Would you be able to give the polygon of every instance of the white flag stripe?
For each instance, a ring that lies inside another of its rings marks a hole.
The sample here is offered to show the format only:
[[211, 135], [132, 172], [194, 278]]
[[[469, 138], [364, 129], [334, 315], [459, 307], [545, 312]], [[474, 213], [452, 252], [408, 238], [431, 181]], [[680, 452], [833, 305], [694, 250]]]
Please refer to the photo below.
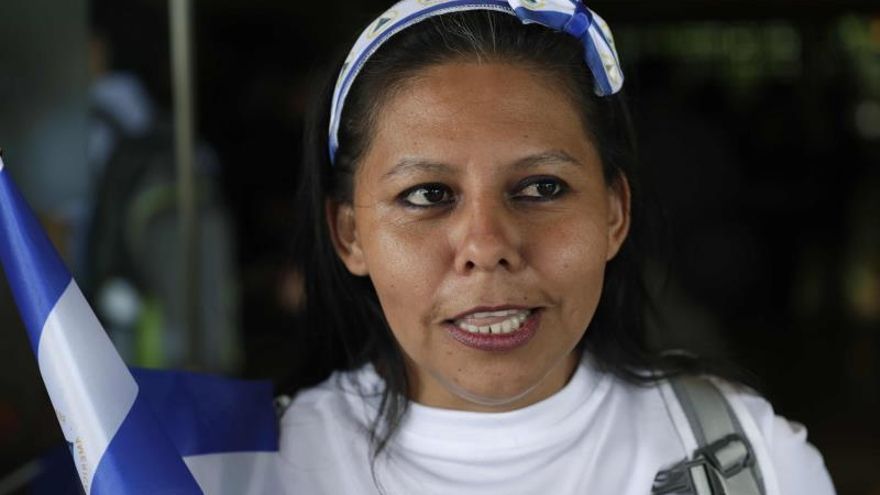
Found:
[[203, 491], [205, 495], [254, 495], [261, 494], [284, 495], [289, 494], [290, 481], [284, 477], [284, 459], [276, 452], [238, 452], [184, 457], [184, 461]]
[[74, 461], [87, 494], [95, 471], [107, 447], [127, 415], [138, 393], [138, 386], [95, 316], [76, 283], [71, 281], [48, 317], [41, 335], [38, 352], [38, 364], [65, 437], [72, 445]]
[[598, 53], [602, 62], [605, 74], [608, 80], [608, 83], [612, 92], [617, 92], [622, 88], [624, 80], [617, 61], [617, 55], [609, 45], [602, 33], [598, 31], [597, 27], [594, 25], [589, 28], [589, 34]]

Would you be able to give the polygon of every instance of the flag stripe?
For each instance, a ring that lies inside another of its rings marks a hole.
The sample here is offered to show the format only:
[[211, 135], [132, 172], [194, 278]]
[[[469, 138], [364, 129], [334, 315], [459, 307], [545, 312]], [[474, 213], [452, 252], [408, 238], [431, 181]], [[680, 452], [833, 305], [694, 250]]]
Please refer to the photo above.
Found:
[[138, 395], [138, 386], [95, 316], [75, 282], [71, 281], [46, 320], [39, 344], [37, 357], [40, 370], [66, 439], [71, 446], [76, 465], [85, 488], [90, 486], [95, 469]]
[[29, 209], [21, 206], [26, 203], [11, 180], [0, 159], [0, 234], [0, 259], [6, 271], [6, 276], [26, 327], [34, 352], [36, 352], [45, 321], [55, 304], [70, 282], [71, 277], [50, 241]]
[[182, 456], [240, 452], [274, 452], [278, 450], [278, 425], [273, 406], [273, 387], [270, 381], [249, 381], [228, 379], [209, 375], [181, 372], [131, 369], [140, 387], [140, 393], [152, 407], [158, 421]]
[[286, 460], [276, 453], [248, 452], [246, 453], [237, 453], [215, 454], [187, 457], [184, 460], [206, 495], [281, 495], [290, 493], [291, 482]]
[[157, 421], [146, 399], [139, 395], [117, 433], [112, 440], [95, 473], [90, 495], [155, 495], [160, 494], [179, 495], [203, 494], [202, 489], [197, 484], [191, 473]]

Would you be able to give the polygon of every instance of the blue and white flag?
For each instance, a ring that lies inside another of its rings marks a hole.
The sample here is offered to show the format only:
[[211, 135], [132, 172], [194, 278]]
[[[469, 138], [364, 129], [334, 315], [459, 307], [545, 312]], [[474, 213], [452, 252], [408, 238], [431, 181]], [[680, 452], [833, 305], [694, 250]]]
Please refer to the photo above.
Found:
[[78, 287], [9, 176], [0, 157], [0, 258], [29, 336], [44, 381], [83, 486], [87, 495], [194, 494], [266, 494], [277, 447], [277, 428], [272, 402], [272, 388], [268, 382], [245, 382], [189, 373], [134, 370], [134, 375], [124, 363]]
[[349, 53], [339, 73], [332, 98], [329, 132], [329, 153], [333, 164], [339, 147], [339, 133], [344, 105], [357, 77], [369, 59], [378, 51], [381, 46], [398, 33], [414, 25], [436, 16], [465, 11], [484, 10], [508, 13], [514, 15], [524, 24], [536, 24], [570, 35], [579, 40], [584, 49], [584, 59], [594, 79], [594, 91], [599, 96], [606, 96], [618, 93], [623, 87], [624, 77], [611, 30], [607, 23], [595, 12], [586, 6], [584, 0], [400, 0], [382, 14], [363, 31]]

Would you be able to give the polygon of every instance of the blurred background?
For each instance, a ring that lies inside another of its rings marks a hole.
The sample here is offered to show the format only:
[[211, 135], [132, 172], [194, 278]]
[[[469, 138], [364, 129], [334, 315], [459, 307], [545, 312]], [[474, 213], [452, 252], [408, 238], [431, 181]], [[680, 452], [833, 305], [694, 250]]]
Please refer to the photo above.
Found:
[[[653, 190], [669, 228], [667, 256], [649, 267], [664, 330], [655, 337], [666, 345], [686, 345], [712, 357], [728, 358], [754, 374], [779, 413], [806, 424], [842, 495], [880, 495], [880, 29], [880, 4], [866, 0], [595, 0], [589, 3], [613, 26], [636, 119], [645, 183]], [[175, 118], [168, 2], [160, 0], [1, 0], [0, 21], [0, 141], [7, 166], [64, 255], [129, 364], [152, 367], [190, 367], [237, 376], [286, 380], [294, 361], [307, 359], [307, 350], [294, 347], [288, 336], [302, 301], [298, 273], [288, 260], [302, 116], [317, 74], [338, 60], [356, 33], [390, 2], [327, 0], [316, 2], [215, 0], [194, 2], [191, 21], [195, 108], [192, 182], [198, 236], [192, 245], [199, 298], [188, 314], [179, 275], [188, 265], [182, 252], [174, 140]], [[32, 462], [63, 441], [6, 283], [0, 285], [0, 493], [30, 493], [18, 483], [33, 471]], [[193, 341], [182, 331], [195, 320], [203, 335]]]

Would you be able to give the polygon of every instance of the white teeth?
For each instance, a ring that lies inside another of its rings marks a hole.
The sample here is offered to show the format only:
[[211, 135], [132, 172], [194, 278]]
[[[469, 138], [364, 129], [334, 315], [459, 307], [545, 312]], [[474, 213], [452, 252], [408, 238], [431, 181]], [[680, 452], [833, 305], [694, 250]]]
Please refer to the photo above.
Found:
[[504, 317], [516, 315], [523, 312], [522, 310], [502, 310], [504, 311], [486, 312], [480, 312], [470, 315], [471, 318], [485, 318]]
[[481, 326], [468, 323], [462, 321], [456, 322], [459, 327], [471, 333], [480, 334], [507, 334], [519, 329], [531, 313], [531, 310], [510, 310], [504, 311], [477, 313], [472, 314], [467, 319], [472, 320], [486, 318], [510, 317], [505, 320], [488, 325]]

